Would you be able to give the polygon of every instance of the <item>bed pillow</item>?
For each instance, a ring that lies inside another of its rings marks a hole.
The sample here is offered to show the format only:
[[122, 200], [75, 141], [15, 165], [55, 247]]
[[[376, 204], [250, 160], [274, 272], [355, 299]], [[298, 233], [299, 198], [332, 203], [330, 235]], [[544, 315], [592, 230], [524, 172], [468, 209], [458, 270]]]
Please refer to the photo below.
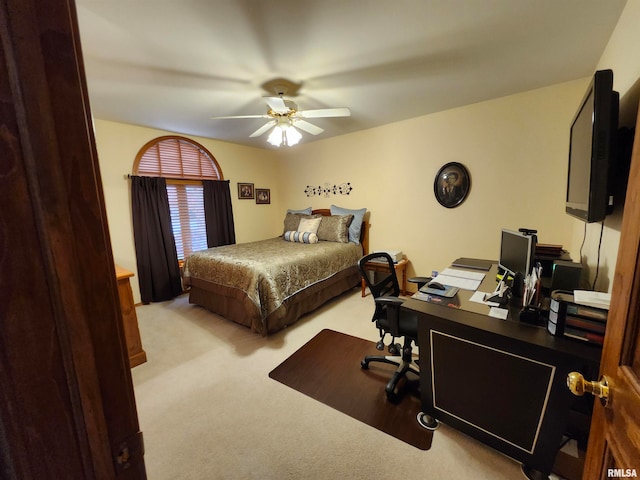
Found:
[[315, 233], [309, 232], [291, 231], [287, 231], [283, 236], [284, 240], [291, 242], [314, 244], [318, 242], [318, 237]]
[[307, 215], [311, 215], [312, 213], [312, 207], [308, 207], [308, 208], [300, 210], [296, 210], [290, 209], [287, 210], [287, 213], [300, 214]]
[[353, 219], [349, 227], [349, 241], [358, 244], [360, 243], [360, 237], [363, 219], [365, 214], [367, 210], [366, 208], [358, 209], [349, 209], [332, 205], [331, 205], [330, 209], [331, 215], [346, 215], [353, 214]]
[[299, 223], [297, 231], [302, 232], [309, 232], [317, 234], [318, 229], [321, 222], [322, 218], [302, 218]]
[[287, 213], [285, 217], [283, 233], [289, 231], [297, 231], [299, 224], [300, 220], [304, 218], [319, 218], [321, 215], [307, 215], [292, 213]]
[[353, 220], [353, 215], [349, 214], [350, 215], [342, 215], [322, 216], [317, 233], [319, 241], [329, 241], [343, 243], [349, 243], [349, 227]]

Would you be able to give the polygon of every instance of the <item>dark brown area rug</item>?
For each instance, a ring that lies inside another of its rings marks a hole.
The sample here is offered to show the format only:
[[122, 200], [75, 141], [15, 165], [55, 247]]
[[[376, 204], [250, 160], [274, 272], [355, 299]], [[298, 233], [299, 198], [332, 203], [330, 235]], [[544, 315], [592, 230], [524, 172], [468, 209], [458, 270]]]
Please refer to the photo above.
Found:
[[375, 362], [370, 363], [369, 370], [361, 370], [360, 363], [365, 355], [383, 353], [377, 351], [373, 342], [331, 330], [324, 329], [270, 373], [269, 377], [289, 387], [413, 446], [426, 451], [431, 447], [432, 432], [420, 426], [416, 418], [421, 409], [420, 400], [416, 388], [410, 389], [419, 382], [407, 382], [404, 386], [403, 395], [397, 405], [387, 401], [385, 387], [396, 367], [392, 365]]

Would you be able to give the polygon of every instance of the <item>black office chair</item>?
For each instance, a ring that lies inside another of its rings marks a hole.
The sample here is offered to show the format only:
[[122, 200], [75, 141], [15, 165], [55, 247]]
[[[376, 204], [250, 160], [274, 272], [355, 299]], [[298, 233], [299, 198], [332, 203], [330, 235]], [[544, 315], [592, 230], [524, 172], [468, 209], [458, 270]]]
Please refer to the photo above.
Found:
[[[372, 320], [376, 325], [380, 333], [380, 339], [375, 346], [379, 350], [384, 350], [384, 340], [386, 335], [390, 333], [392, 340], [388, 347], [389, 356], [382, 356], [368, 355], [361, 361], [361, 368], [368, 369], [370, 362], [380, 362], [397, 365], [397, 369], [385, 388], [386, 394], [389, 401], [395, 402], [399, 399], [398, 384], [402, 378], [406, 378], [408, 371], [419, 376], [419, 368], [412, 356], [412, 342], [417, 341], [417, 321], [415, 317], [401, 314], [400, 305], [405, 301], [399, 298], [400, 289], [392, 258], [387, 253], [377, 252], [365, 256], [359, 260], [359, 267], [361, 274], [375, 301], [375, 310]], [[371, 279], [365, 265], [372, 261], [379, 262], [382, 267], [375, 272], [383, 278], [377, 279]], [[417, 283], [419, 288], [432, 279], [426, 277], [416, 277], [408, 279], [410, 282]], [[403, 346], [396, 342], [396, 337], [405, 337]], [[388, 267], [381, 271], [383, 266]]]

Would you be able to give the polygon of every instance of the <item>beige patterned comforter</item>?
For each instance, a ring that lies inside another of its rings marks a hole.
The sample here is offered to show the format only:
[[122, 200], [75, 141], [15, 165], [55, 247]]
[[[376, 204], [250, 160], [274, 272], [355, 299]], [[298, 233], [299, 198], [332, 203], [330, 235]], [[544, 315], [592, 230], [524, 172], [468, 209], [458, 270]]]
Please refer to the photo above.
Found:
[[259, 310], [263, 320], [280, 306], [290, 296], [347, 268], [354, 266], [362, 256], [362, 247], [353, 243], [342, 243], [322, 241], [315, 244], [292, 243], [278, 237], [267, 240], [212, 248], [195, 253], [184, 261], [183, 280], [187, 287], [195, 278], [241, 290], [246, 294]]

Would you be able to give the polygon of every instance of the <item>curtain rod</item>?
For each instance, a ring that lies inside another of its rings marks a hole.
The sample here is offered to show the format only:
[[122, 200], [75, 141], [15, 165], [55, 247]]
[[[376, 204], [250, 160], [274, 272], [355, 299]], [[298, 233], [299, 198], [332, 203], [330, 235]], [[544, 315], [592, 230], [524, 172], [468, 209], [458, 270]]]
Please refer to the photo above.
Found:
[[[151, 178], [164, 178], [168, 180], [206, 180], [219, 181], [230, 182], [230, 180], [228, 179], [223, 179], [191, 178], [167, 177], [153, 177], [141, 175], [137, 175], [138, 176], [142, 177]], [[125, 180], [131, 179], [132, 177], [137, 176], [135, 175], [129, 174], [125, 174], [124, 176]]]

